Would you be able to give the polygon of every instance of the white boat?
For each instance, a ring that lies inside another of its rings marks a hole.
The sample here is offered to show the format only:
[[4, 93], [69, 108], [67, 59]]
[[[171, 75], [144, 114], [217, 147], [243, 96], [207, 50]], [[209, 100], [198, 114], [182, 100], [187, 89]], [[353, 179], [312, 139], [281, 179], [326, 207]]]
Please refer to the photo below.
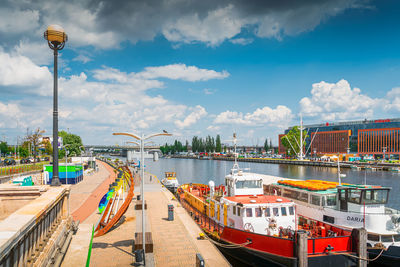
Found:
[[176, 177], [176, 172], [165, 172], [165, 177], [161, 182], [165, 187], [173, 193], [175, 193], [178, 187], [179, 187], [179, 183]]

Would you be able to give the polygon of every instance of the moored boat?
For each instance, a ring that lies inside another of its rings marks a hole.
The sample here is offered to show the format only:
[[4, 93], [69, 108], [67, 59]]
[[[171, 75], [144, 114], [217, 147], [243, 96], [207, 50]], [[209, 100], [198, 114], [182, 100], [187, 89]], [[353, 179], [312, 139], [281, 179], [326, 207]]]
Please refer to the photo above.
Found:
[[230, 174], [225, 177], [225, 185], [215, 186], [211, 180], [208, 185], [195, 183], [181, 185], [178, 189], [177, 194], [182, 206], [188, 210], [211, 241], [217, 245], [223, 252], [248, 265], [257, 266], [265, 266], [272, 263], [282, 266], [296, 266], [300, 261], [307, 262], [309, 267], [324, 264], [342, 266], [356, 266], [356, 258], [348, 255], [354, 256], [354, 248], [351, 232], [335, 227], [329, 226], [322, 222], [317, 222], [313, 226], [303, 220], [298, 220], [296, 203], [288, 198], [272, 194], [264, 196], [262, 178], [253, 173], [247, 173], [240, 170], [235, 158], [235, 162]]
[[395, 266], [400, 266], [400, 212], [386, 206], [389, 196], [390, 188], [381, 186], [345, 184], [334, 182], [315, 180], [298, 181], [288, 180], [281, 180], [276, 183], [265, 186], [265, 193], [273, 193], [277, 195], [291, 199], [297, 204], [297, 211], [299, 215], [310, 220], [319, 221], [331, 226], [341, 228], [350, 231], [354, 228], [364, 227], [368, 231], [367, 242], [368, 250], [371, 258], [379, 257], [376, 261], [383, 265], [394, 266], [392, 262], [396, 262]]
[[176, 177], [176, 172], [165, 172], [165, 177], [161, 182], [165, 187], [173, 193], [175, 194], [178, 187], [179, 187], [179, 183]]

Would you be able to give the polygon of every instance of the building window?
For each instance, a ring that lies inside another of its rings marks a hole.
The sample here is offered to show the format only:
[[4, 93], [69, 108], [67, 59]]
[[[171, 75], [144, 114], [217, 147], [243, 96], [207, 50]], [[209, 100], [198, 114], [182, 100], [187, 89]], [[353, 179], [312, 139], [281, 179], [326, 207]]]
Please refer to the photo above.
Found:
[[252, 208], [246, 208], [246, 217], [253, 217], [252, 210]]

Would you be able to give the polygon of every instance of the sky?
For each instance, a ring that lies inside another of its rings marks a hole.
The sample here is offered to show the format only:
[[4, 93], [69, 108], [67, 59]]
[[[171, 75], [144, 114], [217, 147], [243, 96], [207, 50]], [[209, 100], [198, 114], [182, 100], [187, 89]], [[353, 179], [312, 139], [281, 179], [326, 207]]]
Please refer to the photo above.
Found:
[[56, 1], [0, 0], [0, 139], [15, 145], [18, 136], [25, 136], [27, 132], [39, 127], [47, 131], [45, 135], [52, 135], [53, 83], [53, 54], [42, 34], [50, 24], [62, 25], [68, 35], [68, 40], [59, 57], [59, 128], [81, 136], [85, 145], [116, 144], [123, 145], [129, 138], [113, 136], [112, 132], [129, 132], [146, 135], [167, 130], [173, 137], [156, 137], [155, 143], [191, 140], [194, 135], [201, 137], [221, 135], [223, 141], [230, 141], [233, 132], [237, 132], [239, 143], [247, 145], [262, 145], [267, 137], [277, 146], [278, 135], [288, 127], [299, 124], [300, 113], [305, 124], [354, 120], [398, 118], [400, 109], [400, 22], [398, 18], [400, 3], [394, 0], [379, 1], [357, 0], [236, 0], [204, 1], [186, 0], [120, 0], [112, 1], [84, 0]]

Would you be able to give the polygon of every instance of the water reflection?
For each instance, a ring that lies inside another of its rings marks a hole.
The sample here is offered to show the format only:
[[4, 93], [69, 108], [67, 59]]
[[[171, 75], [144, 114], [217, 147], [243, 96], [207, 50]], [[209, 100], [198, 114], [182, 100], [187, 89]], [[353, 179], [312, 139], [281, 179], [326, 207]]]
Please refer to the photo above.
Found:
[[[173, 171], [177, 172], [177, 176], [180, 183], [188, 183], [193, 182], [204, 183], [208, 183], [209, 180], [213, 180], [217, 184], [224, 183], [224, 178], [231, 168], [234, 163], [229, 161], [209, 160], [179, 159], [160, 159], [158, 162], [148, 161], [146, 163], [147, 170], [162, 179], [165, 171]], [[318, 179], [332, 181], [337, 181], [337, 168], [290, 165], [283, 164], [245, 163], [239, 162], [240, 168], [249, 168], [251, 172], [272, 175], [281, 177], [298, 179], [302, 180], [309, 179]], [[365, 179], [367, 184], [392, 187], [388, 206], [398, 209], [400, 208], [400, 194], [398, 194], [400, 187], [400, 174], [395, 172], [363, 170], [359, 171], [346, 168], [347, 169], [341, 169], [341, 173], [347, 176], [341, 179], [343, 183], [347, 183], [364, 184]]]

